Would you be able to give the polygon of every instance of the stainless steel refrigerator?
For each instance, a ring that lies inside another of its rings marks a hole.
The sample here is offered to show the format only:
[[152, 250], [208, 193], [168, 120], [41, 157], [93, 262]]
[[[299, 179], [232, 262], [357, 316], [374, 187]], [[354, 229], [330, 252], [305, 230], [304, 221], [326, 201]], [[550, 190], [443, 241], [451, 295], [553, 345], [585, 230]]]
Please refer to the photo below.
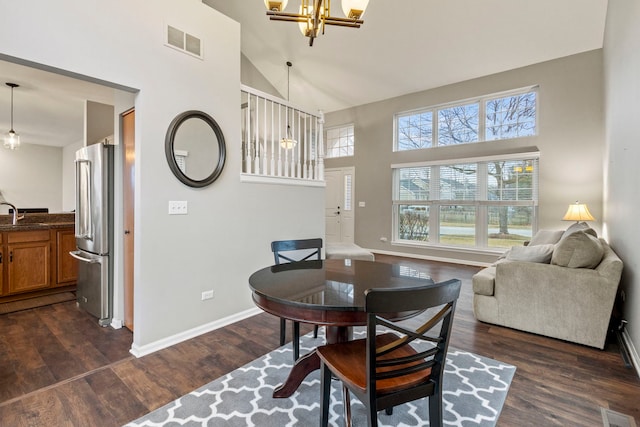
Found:
[[113, 309], [113, 273], [111, 252], [113, 244], [113, 146], [100, 143], [85, 147], [77, 151], [75, 163], [76, 173], [76, 192], [75, 235], [77, 250], [69, 253], [78, 260], [77, 305], [99, 319], [98, 323], [102, 326], [107, 326], [111, 321]]

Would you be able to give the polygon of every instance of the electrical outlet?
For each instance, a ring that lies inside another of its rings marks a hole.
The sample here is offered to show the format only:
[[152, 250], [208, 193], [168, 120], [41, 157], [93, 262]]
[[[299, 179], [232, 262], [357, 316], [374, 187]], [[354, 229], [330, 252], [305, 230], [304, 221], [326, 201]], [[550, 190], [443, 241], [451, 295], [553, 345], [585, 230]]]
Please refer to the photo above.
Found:
[[188, 212], [188, 206], [187, 201], [169, 201], [168, 204], [168, 214], [171, 215], [186, 215]]
[[202, 292], [202, 297], [201, 297], [203, 301], [205, 300], [212, 299], [213, 297], [213, 290], [210, 290]]
[[381, 237], [380, 236], [380, 241], [382, 242], [386, 242], [388, 241], [387, 237], [383, 237], [385, 236]]

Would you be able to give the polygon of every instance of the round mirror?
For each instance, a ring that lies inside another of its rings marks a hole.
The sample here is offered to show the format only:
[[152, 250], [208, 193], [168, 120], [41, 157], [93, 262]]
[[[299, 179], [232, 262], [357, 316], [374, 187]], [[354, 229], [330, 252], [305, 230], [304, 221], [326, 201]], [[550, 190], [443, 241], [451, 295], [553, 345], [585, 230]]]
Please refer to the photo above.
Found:
[[170, 169], [179, 180], [190, 187], [204, 187], [215, 181], [221, 173], [225, 163], [226, 151], [224, 137], [220, 128], [213, 118], [204, 112], [192, 110], [181, 113], [170, 122], [165, 141], [165, 152]]

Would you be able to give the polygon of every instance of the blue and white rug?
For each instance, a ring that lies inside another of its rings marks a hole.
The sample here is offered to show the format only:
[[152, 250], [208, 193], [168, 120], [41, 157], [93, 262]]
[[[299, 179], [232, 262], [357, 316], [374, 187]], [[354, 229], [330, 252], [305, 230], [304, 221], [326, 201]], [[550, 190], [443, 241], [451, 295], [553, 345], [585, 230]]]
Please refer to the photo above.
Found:
[[[241, 427], [278, 427], [293, 426], [306, 427], [319, 425], [320, 391], [319, 371], [311, 373], [291, 397], [276, 399], [272, 397], [273, 390], [287, 378], [292, 365], [292, 348], [288, 344], [126, 425], [126, 427], [176, 426]], [[450, 348], [448, 353], [444, 379], [444, 424], [448, 426], [495, 426], [516, 368], [489, 358]], [[393, 415], [389, 416], [381, 411], [378, 416], [380, 426], [428, 426], [428, 403], [425, 398], [393, 408]], [[331, 399], [330, 424], [343, 427], [342, 388], [340, 383], [334, 382]], [[354, 427], [366, 425], [366, 415], [363, 405], [352, 395], [352, 419]], [[323, 336], [313, 339], [312, 334], [301, 338], [301, 355], [323, 343]]]

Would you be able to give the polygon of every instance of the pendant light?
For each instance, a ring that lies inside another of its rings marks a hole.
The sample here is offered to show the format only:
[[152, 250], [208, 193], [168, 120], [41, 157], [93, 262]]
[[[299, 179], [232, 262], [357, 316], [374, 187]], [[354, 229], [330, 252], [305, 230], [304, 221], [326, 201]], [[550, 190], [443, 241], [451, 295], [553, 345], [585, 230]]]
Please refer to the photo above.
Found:
[[4, 147], [13, 150], [18, 149], [20, 145], [20, 136], [14, 131], [13, 126], [13, 89], [20, 86], [17, 84], [8, 82], [5, 84], [11, 88], [11, 127], [9, 133], [5, 134], [4, 141]]
[[[297, 141], [293, 137], [291, 130], [291, 127], [289, 119], [289, 110], [291, 107], [287, 105], [286, 124], [286, 136], [280, 140], [280, 144], [282, 148], [287, 149], [293, 149], [297, 145]], [[286, 62], [287, 68], [287, 102], [289, 102], [290, 82], [290, 69], [293, 64], [289, 61]]]

